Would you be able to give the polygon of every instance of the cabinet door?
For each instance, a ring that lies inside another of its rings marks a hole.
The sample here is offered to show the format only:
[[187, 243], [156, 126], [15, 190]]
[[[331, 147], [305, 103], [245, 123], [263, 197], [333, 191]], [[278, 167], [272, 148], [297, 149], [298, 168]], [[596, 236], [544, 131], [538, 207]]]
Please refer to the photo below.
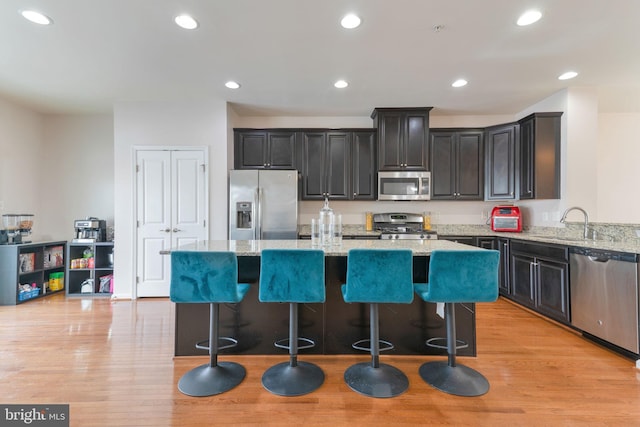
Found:
[[432, 132], [430, 136], [431, 180], [431, 199], [449, 200], [455, 198], [455, 132], [442, 132]]
[[296, 142], [297, 131], [292, 130], [277, 130], [273, 131], [261, 130], [237, 130], [234, 134], [234, 169], [297, 169]]
[[273, 169], [296, 169], [296, 131], [277, 131], [275, 132], [268, 132], [268, 142], [266, 158], [266, 167]]
[[497, 241], [497, 248], [500, 253], [499, 287], [500, 293], [504, 295], [511, 295], [510, 276], [510, 252], [509, 241], [508, 239], [498, 238]]
[[475, 246], [486, 249], [495, 249], [496, 247], [496, 241], [494, 238], [484, 237], [478, 237], [480, 238], [476, 238]]
[[405, 117], [401, 112], [385, 112], [379, 114], [378, 123], [378, 170], [399, 170], [404, 162], [404, 156], [402, 150], [403, 126], [403, 121]]
[[303, 151], [302, 162], [302, 198], [307, 200], [322, 199], [327, 191], [325, 178], [326, 144], [326, 133], [322, 131], [317, 132], [304, 132], [302, 136], [302, 147]]
[[460, 236], [448, 236], [444, 235], [446, 236], [438, 236], [438, 239], [443, 240], [452, 241], [457, 243], [466, 244], [472, 246], [477, 246], [476, 244], [476, 240], [474, 237]]
[[535, 113], [525, 118], [519, 122], [521, 127], [520, 146], [521, 151], [520, 162], [521, 198], [550, 199], [559, 199], [561, 183], [560, 179], [561, 143], [561, 113]]
[[486, 189], [485, 187], [486, 200], [513, 200], [517, 198], [516, 189], [516, 153], [518, 129], [518, 124], [510, 124], [508, 125], [492, 128], [487, 131], [486, 146]]
[[378, 170], [428, 170], [429, 164], [429, 112], [431, 108], [418, 108], [414, 109], [376, 109], [374, 121], [378, 130]]
[[350, 193], [351, 162], [350, 151], [350, 134], [347, 132], [329, 132], [326, 139], [327, 149], [327, 160], [325, 166], [326, 189], [331, 199], [349, 199]]
[[456, 199], [463, 200], [483, 200], [484, 153], [483, 146], [483, 132], [458, 132], [456, 155], [456, 165], [455, 169], [456, 175]]
[[511, 295], [513, 299], [530, 308], [535, 308], [535, 289], [533, 281], [534, 275], [534, 258], [526, 255], [512, 252], [510, 261], [511, 273]]
[[533, 119], [530, 119], [520, 122], [520, 160], [519, 165], [520, 169], [519, 176], [519, 195], [520, 199], [534, 199], [533, 185], [534, 183], [533, 153], [534, 147], [533, 143], [534, 137], [534, 132]]
[[537, 310], [553, 318], [562, 322], [568, 323], [570, 319], [569, 314], [569, 297], [568, 274], [568, 264], [546, 260], [539, 259], [536, 259], [537, 267], [536, 288], [537, 286], [537, 297], [536, 306]]
[[428, 138], [428, 114], [417, 112], [410, 112], [405, 115], [403, 119], [404, 125], [402, 155], [402, 160], [403, 168], [409, 170], [428, 170], [428, 147], [429, 143]]
[[234, 147], [234, 165], [235, 169], [263, 169], [267, 166], [265, 160], [267, 153], [267, 131], [236, 131], [234, 139], [235, 140]]
[[355, 131], [352, 135], [351, 151], [352, 157], [352, 175], [351, 179], [352, 199], [357, 200], [376, 200], [377, 196], [376, 187], [376, 132], [374, 131]]

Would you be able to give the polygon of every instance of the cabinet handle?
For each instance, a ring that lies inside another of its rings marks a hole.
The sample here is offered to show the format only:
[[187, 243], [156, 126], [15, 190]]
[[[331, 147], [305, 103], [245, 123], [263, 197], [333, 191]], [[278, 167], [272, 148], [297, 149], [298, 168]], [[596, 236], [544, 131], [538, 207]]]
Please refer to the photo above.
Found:
[[532, 262], [530, 262], [530, 279], [531, 281], [533, 277], [534, 267], [534, 263]]
[[177, 232], [182, 231], [182, 230], [175, 228], [171, 231], [173, 232]]
[[356, 191], [355, 193], [354, 191], [353, 196], [356, 197], [357, 195]]
[[171, 232], [171, 229], [170, 228], [166, 228], [162, 230], [161, 228], [160, 232]]

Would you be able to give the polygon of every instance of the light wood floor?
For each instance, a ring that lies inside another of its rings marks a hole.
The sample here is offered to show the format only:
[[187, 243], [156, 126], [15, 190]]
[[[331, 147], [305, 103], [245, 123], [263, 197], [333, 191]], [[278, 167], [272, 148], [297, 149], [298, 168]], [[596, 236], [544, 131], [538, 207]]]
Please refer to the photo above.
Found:
[[401, 368], [410, 377], [410, 389], [403, 395], [390, 399], [371, 399], [353, 392], [343, 382], [343, 372], [353, 362], [367, 360], [367, 356], [301, 356], [300, 360], [314, 361], [324, 369], [327, 380], [318, 391], [302, 397], [286, 398], [272, 395], [263, 389], [260, 382], [262, 372], [273, 364], [286, 360], [286, 356], [223, 356], [220, 360], [237, 360], [247, 368], [247, 376], [242, 384], [229, 392], [214, 397], [196, 398], [184, 396], [176, 388], [177, 381], [186, 370], [206, 362], [206, 357], [173, 358], [174, 307], [167, 299], [148, 299], [112, 302], [107, 299], [76, 299], [57, 295], [16, 306], [0, 307], [0, 404], [69, 403], [71, 426], [303, 425], [439, 425], [543, 426], [582, 425], [597, 426], [640, 425], [640, 374], [633, 362], [596, 345], [571, 332], [503, 300], [490, 304], [479, 304], [477, 313], [478, 357], [457, 360], [482, 372], [492, 384], [488, 394], [475, 398], [455, 397], [436, 390], [424, 383], [417, 373], [420, 363], [437, 357], [382, 356], [382, 360]]

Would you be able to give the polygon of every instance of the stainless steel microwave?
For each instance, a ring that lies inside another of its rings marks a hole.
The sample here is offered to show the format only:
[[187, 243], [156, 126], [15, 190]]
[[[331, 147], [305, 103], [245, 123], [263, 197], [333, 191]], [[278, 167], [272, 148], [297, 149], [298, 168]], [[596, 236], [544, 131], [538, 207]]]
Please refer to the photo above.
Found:
[[430, 172], [422, 171], [386, 171], [382, 172], [378, 172], [378, 200], [430, 200]]

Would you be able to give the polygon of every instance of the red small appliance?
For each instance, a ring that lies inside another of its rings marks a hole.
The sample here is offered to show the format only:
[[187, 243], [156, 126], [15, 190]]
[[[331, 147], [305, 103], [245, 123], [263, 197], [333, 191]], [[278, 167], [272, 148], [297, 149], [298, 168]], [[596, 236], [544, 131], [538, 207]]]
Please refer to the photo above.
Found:
[[500, 205], [493, 208], [491, 216], [491, 230], [499, 232], [522, 232], [522, 218], [520, 208], [512, 205]]

